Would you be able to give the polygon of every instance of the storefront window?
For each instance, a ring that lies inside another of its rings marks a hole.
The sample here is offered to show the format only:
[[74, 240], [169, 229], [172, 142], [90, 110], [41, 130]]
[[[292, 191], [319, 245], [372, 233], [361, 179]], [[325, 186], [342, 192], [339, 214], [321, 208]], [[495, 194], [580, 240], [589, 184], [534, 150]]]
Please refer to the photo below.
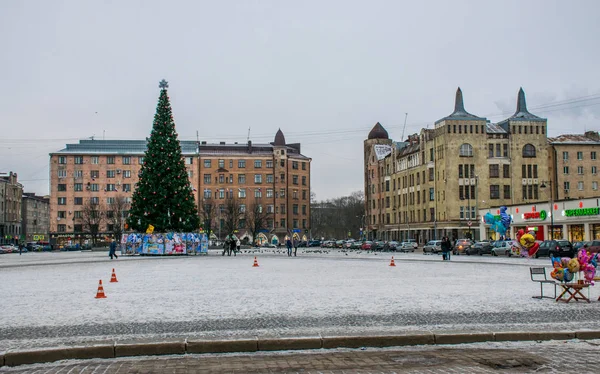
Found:
[[563, 239], [563, 232], [562, 225], [555, 225], [551, 231], [552, 233], [551, 237], [554, 239]]
[[584, 233], [585, 233], [584, 229], [584, 225], [570, 225], [568, 226], [569, 234], [569, 239], [572, 243], [575, 242], [583, 241], [584, 239]]
[[590, 226], [592, 239], [595, 240], [600, 240], [600, 224], [591, 224]]

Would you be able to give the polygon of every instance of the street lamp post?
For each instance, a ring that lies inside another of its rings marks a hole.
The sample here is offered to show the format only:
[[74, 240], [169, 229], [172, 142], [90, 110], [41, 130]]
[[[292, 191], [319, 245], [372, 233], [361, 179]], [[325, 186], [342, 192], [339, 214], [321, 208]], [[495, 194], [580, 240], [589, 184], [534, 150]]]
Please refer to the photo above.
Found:
[[[554, 240], [554, 203], [552, 189], [552, 181], [548, 181], [549, 186], [550, 190], [550, 216], [551, 220], [550, 233], [550, 240]], [[541, 190], [546, 188], [546, 181], [542, 181], [541, 185], [540, 186]]]

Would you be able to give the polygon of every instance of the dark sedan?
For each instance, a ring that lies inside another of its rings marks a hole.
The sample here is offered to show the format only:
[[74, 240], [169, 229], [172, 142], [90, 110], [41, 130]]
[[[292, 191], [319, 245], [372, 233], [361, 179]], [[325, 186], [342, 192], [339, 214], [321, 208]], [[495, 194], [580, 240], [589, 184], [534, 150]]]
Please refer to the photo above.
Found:
[[546, 240], [541, 243], [535, 257], [549, 256], [554, 257], [574, 257], [576, 252], [571, 243], [567, 240]]
[[490, 254], [491, 256], [492, 252], [493, 246], [488, 242], [476, 242], [470, 247], [465, 250], [465, 254], [470, 255], [474, 255], [479, 254], [477, 255]]

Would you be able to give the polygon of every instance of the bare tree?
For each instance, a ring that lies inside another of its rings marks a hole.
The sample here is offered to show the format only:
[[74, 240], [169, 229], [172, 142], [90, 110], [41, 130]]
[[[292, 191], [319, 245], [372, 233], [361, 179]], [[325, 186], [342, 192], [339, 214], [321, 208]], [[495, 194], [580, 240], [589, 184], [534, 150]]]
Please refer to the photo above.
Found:
[[103, 208], [100, 204], [98, 198], [91, 198], [87, 200], [83, 206], [82, 212], [81, 219], [83, 230], [87, 232], [91, 235], [93, 244], [95, 245], [97, 241], [97, 237], [100, 230], [101, 225], [106, 221], [106, 215]]
[[199, 201], [199, 205], [198, 209], [200, 218], [200, 222], [201, 226], [206, 233], [210, 237], [211, 232], [216, 225], [215, 225], [217, 214], [217, 206], [214, 200], [205, 198], [203, 198]]
[[352, 237], [358, 238], [363, 222], [363, 217], [365, 209], [364, 204], [364, 195], [362, 191], [352, 192], [351, 195], [324, 201], [311, 201], [311, 227], [313, 236], [317, 237], [334, 238], [347, 238], [349, 232]]
[[124, 225], [130, 208], [130, 204], [125, 196], [121, 195], [115, 197], [112, 203], [107, 205], [106, 216], [107, 225], [112, 225], [112, 232], [116, 240], [120, 240], [123, 233]]
[[254, 244], [260, 231], [268, 228], [267, 225], [268, 219], [270, 215], [259, 202], [256, 198], [246, 209], [245, 213], [246, 223], [247, 230], [249, 231], [253, 239]]
[[223, 228], [227, 234], [231, 234], [239, 228], [240, 221], [245, 213], [241, 212], [240, 202], [237, 197], [234, 197], [232, 191], [226, 199], [221, 211], [220, 215], [223, 222]]

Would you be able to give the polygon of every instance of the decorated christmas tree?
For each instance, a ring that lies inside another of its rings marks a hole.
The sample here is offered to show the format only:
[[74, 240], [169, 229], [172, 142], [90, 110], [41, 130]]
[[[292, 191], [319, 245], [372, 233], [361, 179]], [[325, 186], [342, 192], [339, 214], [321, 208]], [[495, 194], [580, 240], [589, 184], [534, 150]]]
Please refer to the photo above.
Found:
[[199, 228], [199, 218], [194, 197], [186, 169], [172, 114], [171, 108], [167, 91], [168, 85], [166, 81], [162, 80], [159, 86], [161, 90], [151, 134], [148, 140], [143, 164], [140, 171], [139, 180], [136, 184], [129, 216], [127, 222], [129, 228], [139, 232], [144, 232], [151, 224], [156, 232], [193, 232]]

